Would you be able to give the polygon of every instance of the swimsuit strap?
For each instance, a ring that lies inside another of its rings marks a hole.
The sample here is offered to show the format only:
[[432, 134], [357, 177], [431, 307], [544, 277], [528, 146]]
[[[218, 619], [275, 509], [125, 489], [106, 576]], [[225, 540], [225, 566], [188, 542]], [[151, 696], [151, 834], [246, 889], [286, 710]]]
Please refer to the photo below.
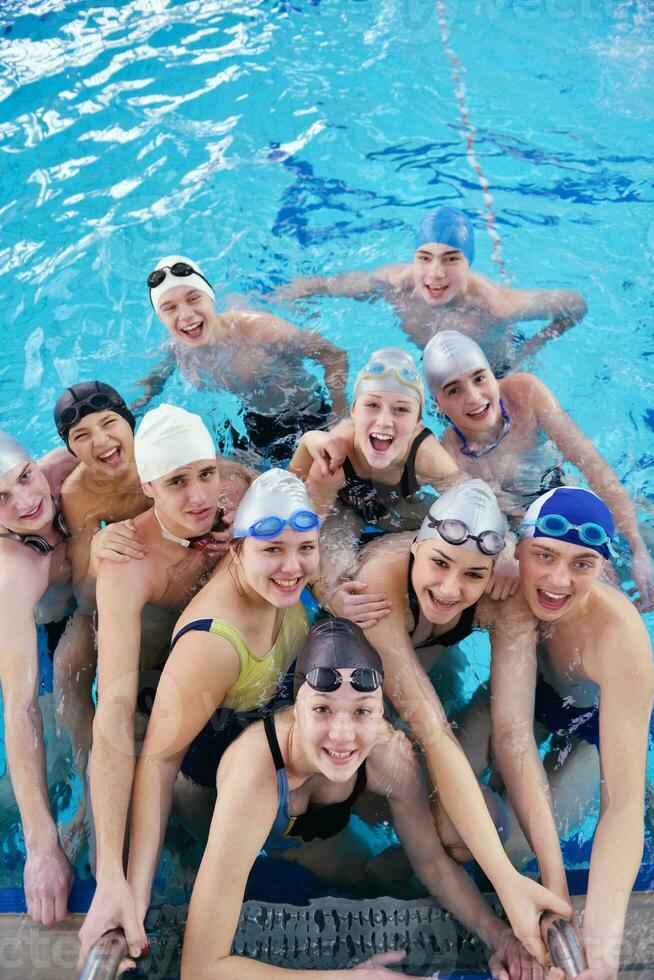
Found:
[[415, 559], [413, 552], [409, 551], [408, 578], [407, 591], [409, 602], [410, 610], [414, 619], [414, 625], [408, 634], [412, 637], [418, 625], [420, 616], [420, 607], [418, 599], [412, 584], [412, 571]]
[[199, 619], [188, 623], [179, 629], [177, 633], [173, 637], [170, 644], [169, 653], [171, 652], [180, 638], [188, 632], [193, 630], [210, 632], [213, 621], [213, 619]]
[[346, 481], [355, 480], [360, 480], [361, 478], [357, 475], [355, 471], [352, 463], [348, 456], [346, 456], [343, 462], [342, 466], [346, 480]]
[[451, 424], [452, 428], [461, 441], [461, 445], [458, 450], [466, 456], [474, 458], [480, 458], [485, 456], [495, 449], [504, 438], [511, 431], [512, 421], [500, 398], [499, 403], [503, 425], [500, 433], [495, 441], [491, 444], [481, 449], [477, 450], [470, 449], [465, 436], [456, 425], [453, 421]]
[[353, 791], [348, 800], [353, 804], [359, 796], [366, 788], [367, 783], [366, 768], [366, 761], [365, 758], [357, 772], [357, 777]]
[[425, 427], [418, 434], [415, 438], [411, 446], [402, 475], [400, 487], [402, 496], [406, 499], [413, 497], [418, 489], [418, 485], [415, 472], [415, 460], [419, 449], [421, 445], [427, 438], [433, 434], [429, 428]]
[[285, 765], [276, 734], [274, 719], [274, 714], [266, 714], [263, 720], [264, 724], [264, 729], [273, 760], [277, 771], [284, 770]]

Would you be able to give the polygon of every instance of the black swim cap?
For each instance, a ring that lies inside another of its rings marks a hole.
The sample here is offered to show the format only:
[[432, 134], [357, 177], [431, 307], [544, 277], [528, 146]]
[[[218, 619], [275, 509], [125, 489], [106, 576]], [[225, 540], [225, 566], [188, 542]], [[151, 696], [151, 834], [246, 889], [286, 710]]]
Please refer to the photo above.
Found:
[[127, 421], [134, 432], [136, 421], [121, 395], [108, 384], [96, 380], [79, 383], [68, 388], [59, 398], [54, 409], [54, 421], [59, 434], [69, 448], [68, 439], [70, 430], [85, 416], [95, 413], [109, 410], [122, 417]]
[[358, 625], [344, 618], [329, 618], [318, 622], [311, 629], [297, 658], [294, 681], [294, 698], [304, 682], [306, 674], [315, 667], [340, 668], [371, 668], [383, 675], [383, 664], [378, 653], [365, 636], [364, 632]]

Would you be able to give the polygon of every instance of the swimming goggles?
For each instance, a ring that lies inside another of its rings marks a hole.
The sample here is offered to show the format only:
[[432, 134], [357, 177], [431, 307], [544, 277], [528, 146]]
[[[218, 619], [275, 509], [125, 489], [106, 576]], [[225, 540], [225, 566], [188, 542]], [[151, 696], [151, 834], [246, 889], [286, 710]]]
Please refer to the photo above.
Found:
[[344, 681], [349, 682], [354, 690], [360, 693], [370, 693], [382, 686], [384, 677], [383, 672], [367, 667], [355, 668], [349, 678], [344, 677], [338, 669], [318, 666], [311, 669], [305, 674], [297, 672], [295, 676], [301, 678], [307, 682], [312, 689], [324, 693], [332, 692], [338, 689]]
[[362, 369], [360, 376], [361, 380], [380, 380], [392, 374], [403, 384], [416, 390], [422, 398], [424, 392], [424, 388], [421, 376], [417, 371], [407, 367], [399, 367], [395, 365], [387, 365], [380, 361], [372, 361]]
[[[0, 534], [0, 538], [6, 538], [17, 541], [34, 551], [41, 556], [46, 557], [58, 547], [49, 543], [42, 535], [30, 534], [23, 535], [10, 531]], [[59, 510], [55, 515], [53, 522], [53, 527], [61, 536], [63, 541], [70, 538], [70, 534], [65, 524], [63, 516]]]
[[320, 527], [320, 518], [314, 512], [307, 510], [297, 510], [286, 519], [275, 516], [269, 516], [256, 521], [245, 530], [234, 530], [233, 536], [238, 537], [250, 536], [261, 539], [268, 539], [273, 538], [280, 534], [287, 525], [293, 530], [299, 532], [306, 532]]
[[427, 519], [429, 527], [436, 529], [442, 539], [453, 545], [462, 545], [468, 540], [475, 541], [480, 552], [488, 556], [495, 556], [504, 548], [505, 542], [503, 537], [495, 531], [491, 530], [482, 531], [479, 535], [473, 535], [465, 523], [457, 519], [446, 518], [441, 520], [435, 519], [429, 515]]
[[161, 285], [166, 277], [167, 271], [171, 272], [174, 277], [185, 278], [194, 274], [199, 276], [212, 290], [213, 288], [211, 284], [201, 272], [184, 262], [177, 262], [170, 266], [164, 266], [154, 270], [147, 276], [147, 284], [149, 289], [153, 289]]
[[596, 548], [606, 546], [612, 557], [618, 557], [617, 553], [612, 544], [612, 540], [603, 527], [593, 522], [587, 522], [580, 525], [575, 525], [562, 515], [554, 514], [549, 514], [535, 520], [522, 522], [518, 529], [518, 534], [523, 528], [534, 527], [544, 534], [556, 538], [563, 537], [570, 531], [576, 531], [580, 540], [591, 547]]
[[452, 421], [452, 428], [461, 441], [460, 452], [465, 455], [472, 458], [480, 458], [486, 456], [499, 445], [499, 444], [511, 430], [512, 422], [500, 399], [499, 403], [503, 422], [502, 428], [497, 438], [493, 443], [478, 450], [472, 449], [468, 446], [467, 438]]
[[59, 414], [56, 422], [59, 435], [65, 440], [68, 433], [79, 421], [85, 415], [105, 410], [116, 410], [125, 411], [127, 407], [125, 401], [119, 396], [106, 392], [96, 392], [84, 398], [77, 399], [72, 389], [68, 389], [71, 395], [76, 398], [75, 404], [65, 407]]

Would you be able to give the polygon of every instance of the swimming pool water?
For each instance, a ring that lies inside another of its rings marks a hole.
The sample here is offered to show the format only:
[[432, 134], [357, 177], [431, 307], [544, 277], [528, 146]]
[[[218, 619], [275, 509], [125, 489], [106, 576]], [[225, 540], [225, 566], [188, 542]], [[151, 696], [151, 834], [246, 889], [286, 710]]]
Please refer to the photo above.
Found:
[[[150, 309], [144, 278], [161, 255], [178, 252], [197, 258], [225, 300], [262, 304], [275, 286], [297, 275], [366, 267], [411, 257], [412, 229], [423, 211], [442, 202], [462, 206], [477, 216], [477, 270], [522, 286], [574, 288], [586, 295], [590, 310], [584, 322], [542, 351], [532, 366], [596, 443], [635, 497], [654, 505], [654, 436], [651, 272], [654, 258], [651, 169], [654, 104], [654, 13], [648, 3], [599, 0], [348, 0], [136, 0], [109, 5], [99, 0], [7, 0], [0, 8], [0, 270], [2, 422], [38, 454], [58, 444], [50, 412], [63, 386], [98, 376], [130, 398], [160, 353], [166, 335]], [[408, 343], [386, 304], [322, 298], [274, 308], [294, 321], [321, 331], [351, 354], [351, 376], [373, 348]], [[174, 376], [161, 397], [202, 412], [217, 427], [237, 409], [233, 397], [195, 392]], [[486, 230], [487, 209], [465, 140], [466, 131], [493, 198], [503, 267]], [[4, 862], [0, 883], [18, 882], [16, 823], [2, 826]], [[460, 105], [464, 104], [472, 127], [464, 131]]]

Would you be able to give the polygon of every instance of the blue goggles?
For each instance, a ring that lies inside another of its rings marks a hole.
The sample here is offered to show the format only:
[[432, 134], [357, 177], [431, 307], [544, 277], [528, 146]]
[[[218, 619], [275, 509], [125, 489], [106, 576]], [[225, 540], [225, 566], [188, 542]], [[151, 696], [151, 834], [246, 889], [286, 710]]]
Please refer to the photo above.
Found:
[[422, 387], [422, 378], [418, 372], [408, 367], [400, 367], [393, 365], [387, 365], [380, 361], [372, 361], [367, 364], [362, 372], [364, 377], [373, 380], [385, 377], [392, 373], [401, 381], [409, 386], [420, 388]]
[[320, 527], [320, 518], [314, 512], [307, 510], [297, 510], [286, 519], [275, 516], [269, 516], [256, 521], [245, 530], [234, 530], [233, 537], [240, 537], [250, 536], [260, 539], [268, 539], [273, 538], [280, 534], [286, 526], [297, 532], [307, 532]]
[[604, 528], [600, 525], [593, 522], [587, 522], [580, 525], [575, 525], [562, 515], [550, 514], [535, 520], [522, 522], [518, 529], [518, 533], [523, 528], [534, 527], [547, 536], [558, 538], [563, 537], [571, 531], [576, 531], [580, 541], [596, 550], [605, 547], [612, 557], [618, 557], [617, 553], [613, 547], [611, 539]]

